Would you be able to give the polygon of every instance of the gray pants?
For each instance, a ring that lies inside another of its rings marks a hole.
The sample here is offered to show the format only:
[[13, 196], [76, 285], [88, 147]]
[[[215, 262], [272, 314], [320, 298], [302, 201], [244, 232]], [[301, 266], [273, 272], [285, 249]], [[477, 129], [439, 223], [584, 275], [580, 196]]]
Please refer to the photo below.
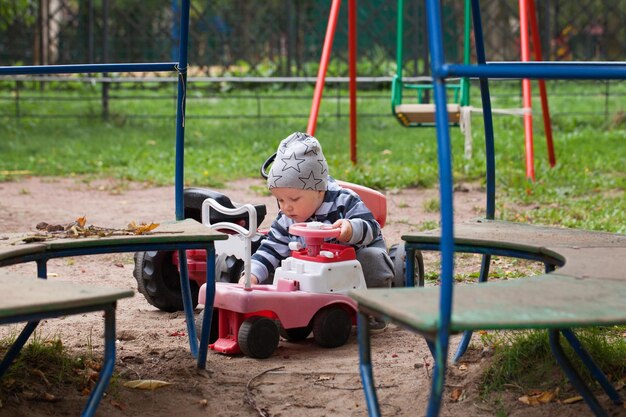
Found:
[[367, 247], [361, 248], [356, 251], [356, 256], [362, 267], [366, 284], [368, 288], [390, 287], [394, 276], [394, 270], [393, 263], [388, 255], [385, 242], [382, 240]]

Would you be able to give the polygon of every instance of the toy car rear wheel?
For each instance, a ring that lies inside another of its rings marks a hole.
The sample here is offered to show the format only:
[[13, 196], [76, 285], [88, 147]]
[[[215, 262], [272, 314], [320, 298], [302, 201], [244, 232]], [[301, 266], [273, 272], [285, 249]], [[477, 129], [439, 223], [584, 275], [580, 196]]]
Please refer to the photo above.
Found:
[[266, 317], [256, 316], [245, 319], [238, 332], [238, 341], [241, 351], [247, 356], [254, 358], [265, 359], [272, 355], [279, 343], [279, 330], [274, 320]]
[[[218, 340], [219, 334], [219, 309], [214, 309], [212, 314], [211, 325], [209, 340], [209, 344], [213, 343]], [[204, 318], [204, 309], [195, 317], [195, 323], [196, 335], [199, 340], [201, 336], [203, 322]]]
[[[405, 287], [406, 253], [404, 242], [403, 242], [391, 246], [389, 250], [389, 255], [393, 262], [394, 266], [394, 277], [392, 283], [392, 287]], [[414, 257], [414, 269], [413, 286], [424, 286], [424, 266], [422, 252], [416, 249]]]
[[[182, 298], [182, 292], [180, 284], [180, 277], [177, 266], [173, 262], [172, 255], [173, 251], [148, 251], [135, 253], [134, 258], [135, 264], [133, 274], [137, 282], [139, 292], [144, 295], [145, 299], [152, 305], [163, 311], [169, 312], [180, 311], [184, 309]], [[197, 304], [199, 288], [195, 281], [190, 281], [192, 304], [194, 308]]]
[[337, 306], [330, 306], [319, 311], [315, 316], [313, 320], [313, 333], [315, 341], [321, 346], [331, 348], [338, 347], [344, 345], [350, 336], [352, 325], [352, 320], [349, 312], [344, 308]]
[[293, 342], [297, 342], [305, 340], [308, 337], [312, 330], [312, 325], [310, 324], [304, 327], [286, 329], [279, 325], [279, 335], [288, 341]]
[[232, 255], [228, 255], [223, 253], [218, 255], [215, 262], [216, 268], [216, 281], [219, 282], [236, 283], [238, 282], [244, 267], [244, 261]]

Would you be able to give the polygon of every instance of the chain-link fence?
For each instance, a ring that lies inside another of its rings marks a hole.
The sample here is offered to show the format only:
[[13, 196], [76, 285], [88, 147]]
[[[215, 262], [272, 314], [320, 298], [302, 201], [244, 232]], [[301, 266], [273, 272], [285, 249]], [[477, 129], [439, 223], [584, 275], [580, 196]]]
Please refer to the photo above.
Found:
[[[145, 0], [140, 2], [128, 0], [0, 0], [0, 65], [176, 61], [178, 50], [178, 0]], [[189, 61], [202, 75], [281, 76], [311, 77], [316, 75], [328, 19], [331, 0], [238, 0], [206, 1], [192, 0]], [[626, 56], [626, 0], [542, 0], [536, 2], [540, 34], [546, 58], [561, 60], [623, 60]], [[395, 0], [358, 0], [358, 73], [362, 76], [386, 76], [395, 73], [397, 4]], [[519, 60], [519, 13], [517, 0], [484, 0], [481, 4], [489, 60]], [[424, 1], [405, 0], [404, 28], [405, 69], [409, 75], [422, 75], [428, 72]], [[446, 51], [450, 60], [462, 61], [463, 51], [463, 0], [445, 0], [443, 6]], [[342, 3], [329, 72], [329, 76], [345, 76], [347, 72], [347, 1]]]

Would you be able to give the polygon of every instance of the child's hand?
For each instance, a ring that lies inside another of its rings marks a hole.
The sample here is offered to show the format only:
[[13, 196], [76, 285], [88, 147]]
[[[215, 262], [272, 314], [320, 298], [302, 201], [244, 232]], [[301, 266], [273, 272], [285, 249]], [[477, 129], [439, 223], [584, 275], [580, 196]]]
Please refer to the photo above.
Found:
[[[257, 277], [251, 273], [250, 280], [251, 285], [255, 285], [259, 283], [259, 281]], [[239, 284], [244, 284], [245, 286], [245, 276], [243, 275], [240, 277]]]
[[332, 225], [333, 229], [341, 229], [340, 235], [337, 238], [338, 241], [343, 242], [347, 242], [351, 239], [352, 235], [352, 225], [348, 219], [339, 219]]

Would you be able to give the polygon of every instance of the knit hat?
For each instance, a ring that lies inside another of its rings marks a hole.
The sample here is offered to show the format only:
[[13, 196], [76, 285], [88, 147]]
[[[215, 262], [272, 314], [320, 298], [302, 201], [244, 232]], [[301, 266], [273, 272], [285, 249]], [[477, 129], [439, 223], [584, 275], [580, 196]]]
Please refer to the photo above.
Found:
[[276, 158], [270, 170], [268, 177], [268, 188], [290, 188], [323, 191], [327, 190], [328, 167], [319, 142], [316, 138], [305, 133], [296, 132], [281, 141], [277, 151]]

